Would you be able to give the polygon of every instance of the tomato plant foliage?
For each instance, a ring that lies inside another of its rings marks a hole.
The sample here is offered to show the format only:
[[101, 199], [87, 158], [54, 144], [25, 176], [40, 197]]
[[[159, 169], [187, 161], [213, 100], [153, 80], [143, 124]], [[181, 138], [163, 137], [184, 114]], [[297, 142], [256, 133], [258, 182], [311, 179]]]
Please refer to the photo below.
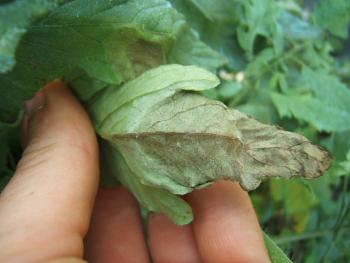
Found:
[[[289, 180], [271, 179], [251, 194], [263, 226], [296, 262], [349, 261], [349, 216], [350, 206], [348, 183], [350, 168], [350, 53], [348, 36], [350, 17], [350, 1], [238, 0], [146, 0], [103, 0], [99, 1], [65, 0], [17, 0], [0, 4], [0, 166], [0, 182], [3, 187], [11, 176], [20, 153], [18, 134], [23, 102], [33, 96], [38, 89], [55, 78], [62, 78], [70, 85], [89, 113], [100, 139], [103, 181], [108, 184], [121, 183], [127, 186], [147, 210], [165, 213], [177, 224], [186, 224], [192, 220], [191, 208], [180, 196], [219, 179], [238, 181], [246, 190], [255, 189], [263, 178], [297, 176], [313, 178], [322, 174], [331, 163], [328, 153], [311, 143], [322, 145], [333, 155], [333, 162], [325, 176], [311, 181], [300, 178]], [[266, 242], [277, 262], [288, 262], [268, 236]], [[285, 131], [273, 125], [284, 127]]]

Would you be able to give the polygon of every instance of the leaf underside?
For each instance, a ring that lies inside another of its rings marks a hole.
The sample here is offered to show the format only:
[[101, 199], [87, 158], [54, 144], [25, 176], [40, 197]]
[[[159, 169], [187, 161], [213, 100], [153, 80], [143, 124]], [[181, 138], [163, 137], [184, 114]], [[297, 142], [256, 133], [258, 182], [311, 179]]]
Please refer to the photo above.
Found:
[[[169, 198], [173, 197], [173, 202], [183, 203], [176, 195], [183, 195], [214, 181], [222, 179], [236, 181], [246, 190], [254, 190], [264, 178], [276, 177], [289, 178], [296, 176], [310, 178], [319, 177], [330, 164], [331, 158], [327, 152], [312, 144], [303, 136], [283, 130], [275, 126], [266, 125], [236, 110], [228, 108], [220, 102], [207, 99], [195, 91], [213, 88], [219, 83], [214, 74], [193, 66], [167, 65], [146, 72], [118, 89], [107, 89], [106, 93], [90, 105], [90, 112], [100, 136], [111, 143], [113, 149], [118, 156], [116, 166], [125, 167], [119, 170], [118, 179], [126, 184], [146, 207], [153, 211], [168, 213], [170, 203], [161, 205], [157, 204], [162, 198], [144, 198], [145, 194], [152, 191], [152, 195], [165, 195]], [[188, 223], [193, 216], [187, 212], [187, 220], [169, 215], [177, 223]], [[101, 111], [101, 102], [111, 111]], [[158, 189], [162, 191], [158, 193], [154, 189]]]

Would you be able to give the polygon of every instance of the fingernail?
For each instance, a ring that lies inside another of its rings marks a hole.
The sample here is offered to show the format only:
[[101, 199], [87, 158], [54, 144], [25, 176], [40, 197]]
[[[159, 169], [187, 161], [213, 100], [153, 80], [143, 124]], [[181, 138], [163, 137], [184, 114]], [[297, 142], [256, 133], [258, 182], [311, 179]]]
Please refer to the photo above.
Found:
[[44, 90], [39, 90], [32, 99], [25, 102], [25, 109], [26, 113], [30, 119], [36, 112], [37, 112], [44, 108], [46, 99], [45, 95], [43, 91]]

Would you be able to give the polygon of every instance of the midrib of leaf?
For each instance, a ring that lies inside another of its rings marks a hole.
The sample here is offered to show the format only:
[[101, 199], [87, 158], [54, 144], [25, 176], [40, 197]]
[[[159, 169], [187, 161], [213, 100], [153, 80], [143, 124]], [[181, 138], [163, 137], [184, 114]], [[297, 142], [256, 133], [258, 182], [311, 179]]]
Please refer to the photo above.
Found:
[[156, 132], [142, 132], [136, 133], [138, 132], [127, 133], [113, 134], [109, 136], [104, 137], [108, 140], [129, 139], [141, 139], [152, 136], [156, 136], [160, 135], [166, 137], [186, 136], [197, 137], [218, 138], [232, 142], [233, 141], [237, 141], [241, 144], [243, 145], [243, 143], [237, 138], [236, 137], [222, 134], [218, 134], [201, 132], [166, 132], [158, 131]]

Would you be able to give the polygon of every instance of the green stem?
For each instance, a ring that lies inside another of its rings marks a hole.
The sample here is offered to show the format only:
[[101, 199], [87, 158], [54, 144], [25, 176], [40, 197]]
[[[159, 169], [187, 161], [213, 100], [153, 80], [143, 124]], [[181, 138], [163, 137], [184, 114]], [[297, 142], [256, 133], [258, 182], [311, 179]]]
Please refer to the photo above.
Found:
[[[329, 234], [333, 232], [334, 230], [334, 228], [330, 228], [322, 230], [307, 233], [294, 235], [283, 237], [278, 238], [278, 237], [273, 238], [273, 239], [277, 245], [282, 245], [290, 243], [297, 242], [310, 239], [321, 237], [327, 234]], [[342, 226], [342, 229], [350, 229], [350, 224], [348, 224]]]
[[343, 186], [342, 202], [341, 203], [340, 209], [336, 223], [334, 227], [333, 242], [330, 243], [324, 255], [322, 263], [323, 262], [324, 263], [328, 262], [328, 260], [330, 253], [338, 239], [340, 235], [344, 222], [348, 215], [350, 211], [350, 207], [347, 201], [347, 189], [349, 177], [345, 177], [345, 180]]
[[286, 60], [288, 59], [296, 53], [300, 51], [305, 47], [305, 43], [300, 44], [296, 45], [282, 55], [270, 64], [269, 67], [265, 67], [257, 76], [254, 77], [257, 79], [258, 79], [262, 76], [267, 72], [269, 71], [273, 73], [274, 72], [273, 68], [284, 60]]

